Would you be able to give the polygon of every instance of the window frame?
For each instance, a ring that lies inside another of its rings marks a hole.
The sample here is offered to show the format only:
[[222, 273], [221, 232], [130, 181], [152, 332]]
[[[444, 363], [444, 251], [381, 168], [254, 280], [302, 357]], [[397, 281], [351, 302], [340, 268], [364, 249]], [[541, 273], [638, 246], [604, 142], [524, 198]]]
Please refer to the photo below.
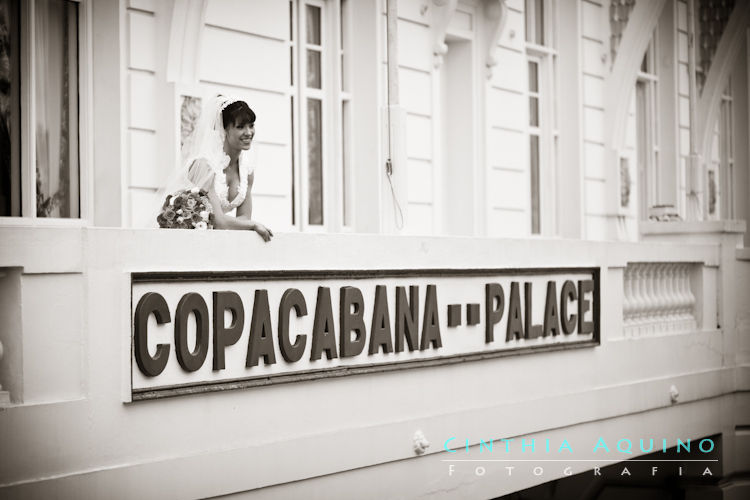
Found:
[[351, 59], [353, 39], [352, 30], [353, 0], [341, 0], [335, 3], [334, 8], [338, 11], [335, 16], [335, 28], [340, 35], [336, 38], [337, 64], [335, 64], [336, 82], [338, 89], [337, 99], [339, 104], [337, 109], [338, 125], [338, 130], [341, 134], [341, 141], [338, 145], [339, 159], [337, 166], [336, 178], [340, 184], [336, 189], [338, 203], [337, 212], [340, 216], [338, 227], [341, 231], [352, 232], [356, 223], [353, 198], [355, 173], [353, 167], [352, 152], [353, 136], [351, 125], [353, 118], [352, 66]]
[[[528, 142], [527, 150], [529, 153], [527, 162], [529, 231], [529, 236], [555, 236], [558, 231], [558, 222], [556, 217], [558, 196], [557, 191], [558, 145], [559, 137], [557, 103], [558, 76], [557, 65], [558, 52], [556, 23], [557, 1], [543, 1], [542, 35], [544, 46], [525, 39], [524, 33], [524, 56], [526, 63], [526, 84], [524, 92], [528, 109], [531, 97], [537, 98], [539, 119], [538, 126], [532, 127], [527, 119], [525, 134]], [[533, 212], [532, 199], [531, 158], [530, 151], [531, 135], [538, 136], [539, 158], [538, 178], [539, 232], [533, 232], [535, 216]], [[536, 92], [530, 92], [528, 77], [528, 62], [537, 62], [537, 77], [538, 83]], [[527, 14], [524, 3], [524, 29], [528, 25]]]
[[[487, 70], [482, 57], [482, 37], [485, 19], [481, 5], [475, 0], [466, 0], [457, 4], [451, 20], [445, 28], [444, 40], [447, 50], [437, 68], [434, 64], [429, 71], [431, 87], [430, 115], [432, 186], [432, 223], [428, 231], [409, 231], [408, 234], [449, 236], [454, 235], [487, 235], [488, 214], [493, 208], [489, 192], [489, 183], [482, 183], [479, 179], [486, 179], [487, 173], [481, 171], [486, 163], [483, 148], [483, 111], [480, 101], [485, 80], [482, 73]], [[456, 81], [455, 75], [465, 72], [467, 76], [458, 79], [464, 81], [466, 86], [453, 94], [446, 86], [449, 80]], [[470, 68], [456, 68], [455, 51], [463, 51], [468, 47], [469, 54], [459, 59]], [[459, 14], [469, 18], [468, 25], [454, 24]], [[466, 184], [452, 184], [459, 176], [469, 179]], [[465, 199], [464, 207], [456, 208], [453, 199]], [[425, 116], [418, 112], [406, 112], [405, 116]], [[469, 116], [462, 116], [457, 107], [468, 112]], [[465, 169], [469, 171], [460, 173], [456, 171]], [[457, 153], [462, 160], [457, 162]], [[466, 126], [457, 127], [457, 123]], [[406, 203], [417, 204], [412, 201]]]
[[[719, 130], [718, 145], [719, 149], [718, 156], [719, 161], [718, 168], [717, 196], [718, 200], [716, 214], [718, 219], [733, 219], [735, 215], [735, 208], [733, 187], [735, 182], [736, 164], [734, 128], [734, 100], [732, 92], [732, 83], [730, 79], [720, 99], [720, 109], [718, 119]], [[708, 207], [705, 212], [708, 213]]]
[[[292, 30], [294, 39], [289, 42], [293, 59], [292, 66], [293, 83], [289, 82], [293, 117], [292, 121], [294, 146], [292, 150], [293, 160], [293, 226], [305, 232], [322, 233], [353, 230], [355, 223], [352, 197], [355, 173], [351, 167], [352, 149], [351, 131], [343, 130], [344, 120], [343, 109], [346, 102], [351, 125], [353, 93], [342, 89], [342, 78], [346, 78], [351, 86], [351, 76], [341, 64], [342, 57], [351, 52], [351, 35], [342, 47], [340, 35], [343, 27], [345, 34], [351, 33], [351, 4], [346, 13], [342, 12], [340, 0], [292, 0], [290, 9]], [[322, 224], [311, 224], [309, 216], [309, 175], [307, 105], [307, 98], [319, 99], [321, 104]], [[321, 64], [321, 89], [312, 89], [307, 86], [307, 73], [306, 8], [307, 4], [321, 9], [321, 38], [320, 42]], [[344, 182], [344, 168], [348, 164], [349, 168]], [[345, 211], [349, 211], [348, 222], [345, 217]]]
[[[13, 197], [15, 193], [21, 195], [22, 191], [21, 180], [21, 163], [20, 159], [21, 147], [20, 135], [21, 121], [21, 98], [19, 85], [11, 85], [10, 134], [10, 177], [11, 213], [8, 217], [17, 217], [21, 215], [23, 197], [14, 202]], [[11, 77], [20, 79], [21, 71], [21, 56], [20, 45], [21, 35], [20, 8], [21, 2], [10, 1], [9, 21], [17, 26], [17, 32], [12, 33], [10, 56], [12, 58], [10, 67]]]
[[37, 216], [36, 197], [36, 84], [37, 86], [35, 67], [36, 40], [33, 35], [35, 25], [36, 1], [19, 1], [20, 34], [19, 38], [20, 108], [20, 176], [21, 212], [19, 216], [0, 216], [0, 225], [71, 226], [76, 227], [88, 225], [92, 220], [92, 207], [93, 195], [92, 176], [89, 168], [93, 155], [91, 135], [92, 89], [92, 34], [91, 30], [92, 8], [92, 0], [68, 0], [78, 4], [78, 96], [79, 200], [79, 214], [78, 218], [42, 217]]
[[[661, 128], [659, 104], [659, 80], [658, 27], [654, 32], [644, 55], [647, 69], [639, 68], [636, 77], [636, 84], [634, 89], [636, 102], [636, 131], [637, 141], [636, 152], [638, 183], [638, 197], [637, 216], [639, 220], [648, 221], [652, 213], [652, 209], [659, 204], [658, 200], [660, 187], [658, 171], [661, 157]], [[643, 117], [645, 127], [642, 131], [639, 116]], [[641, 143], [645, 144], [645, 151], [641, 151]], [[643, 93], [642, 99], [639, 92]]]

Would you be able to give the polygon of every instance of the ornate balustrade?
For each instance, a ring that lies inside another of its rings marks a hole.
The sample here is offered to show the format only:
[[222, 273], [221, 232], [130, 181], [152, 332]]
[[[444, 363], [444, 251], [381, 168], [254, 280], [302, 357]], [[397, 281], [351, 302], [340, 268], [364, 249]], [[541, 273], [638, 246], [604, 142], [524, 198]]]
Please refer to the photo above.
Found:
[[660, 262], [662, 263], [628, 263], [624, 273], [623, 314], [625, 336], [637, 336], [662, 332], [686, 331], [695, 329], [697, 325], [696, 316], [696, 298], [690, 278], [698, 264]]

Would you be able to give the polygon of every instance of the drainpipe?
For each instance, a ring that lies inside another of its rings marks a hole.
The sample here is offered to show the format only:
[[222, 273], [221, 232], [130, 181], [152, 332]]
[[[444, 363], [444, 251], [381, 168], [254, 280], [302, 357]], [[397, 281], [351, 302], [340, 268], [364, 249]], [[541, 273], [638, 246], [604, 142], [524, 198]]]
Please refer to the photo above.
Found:
[[686, 172], [687, 190], [687, 203], [686, 212], [687, 220], [692, 221], [702, 220], [703, 216], [701, 192], [702, 194], [702, 177], [701, 158], [697, 150], [697, 133], [696, 114], [697, 96], [696, 73], [695, 30], [695, 0], [688, 0], [687, 7], [688, 41], [689, 100], [689, 117], [690, 127], [689, 131], [690, 147], [690, 154]]
[[385, 163], [383, 167], [384, 175], [384, 187], [381, 191], [381, 230], [385, 233], [400, 233], [404, 226], [405, 218], [404, 209], [406, 200], [407, 188], [405, 141], [405, 112], [399, 103], [398, 52], [398, 13], [397, 0], [387, 0], [387, 102], [384, 110], [383, 123], [387, 124], [384, 132], [385, 142], [385, 149], [384, 153]]
[[[8, 391], [4, 391], [1, 384], [0, 387], [0, 408], [10, 406], [10, 396]], [[4, 349], [1, 341], [0, 344], [0, 362], [3, 360]], [[2, 273], [0, 273], [0, 277], [4, 277]]]

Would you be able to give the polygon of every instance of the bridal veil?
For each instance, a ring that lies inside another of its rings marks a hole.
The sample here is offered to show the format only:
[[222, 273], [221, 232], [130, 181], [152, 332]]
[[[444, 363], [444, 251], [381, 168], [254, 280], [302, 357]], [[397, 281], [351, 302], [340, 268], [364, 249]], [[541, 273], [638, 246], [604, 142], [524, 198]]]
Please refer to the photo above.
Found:
[[[140, 225], [147, 227], [157, 227], [156, 218], [167, 196], [181, 190], [197, 187], [208, 191], [216, 174], [222, 175], [226, 162], [224, 149], [225, 133], [223, 125], [222, 112], [227, 106], [237, 100], [223, 95], [216, 95], [205, 100], [201, 113], [193, 130], [182, 146], [180, 159], [163, 188], [159, 190], [155, 196], [153, 209], [149, 210], [149, 219], [146, 223]], [[196, 160], [205, 160], [196, 164]]]

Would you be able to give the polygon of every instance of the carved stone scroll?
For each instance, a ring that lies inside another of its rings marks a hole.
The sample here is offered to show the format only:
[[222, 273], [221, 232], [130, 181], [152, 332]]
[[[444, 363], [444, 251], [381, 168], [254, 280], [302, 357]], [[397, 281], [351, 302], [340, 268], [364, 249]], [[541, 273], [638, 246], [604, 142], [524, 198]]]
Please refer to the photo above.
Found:
[[485, 3], [485, 15], [488, 25], [485, 42], [486, 52], [486, 66], [487, 70], [486, 74], [487, 80], [492, 78], [494, 68], [498, 62], [496, 55], [498, 42], [503, 32], [507, 19], [507, 11], [506, 0], [487, 0]]
[[458, 0], [432, 0], [435, 7], [433, 10], [433, 35], [433, 55], [434, 59], [433, 64], [436, 69], [442, 65], [444, 56], [447, 53], [448, 47], [445, 41], [447, 30], [450, 23], [451, 19], [457, 8]]

